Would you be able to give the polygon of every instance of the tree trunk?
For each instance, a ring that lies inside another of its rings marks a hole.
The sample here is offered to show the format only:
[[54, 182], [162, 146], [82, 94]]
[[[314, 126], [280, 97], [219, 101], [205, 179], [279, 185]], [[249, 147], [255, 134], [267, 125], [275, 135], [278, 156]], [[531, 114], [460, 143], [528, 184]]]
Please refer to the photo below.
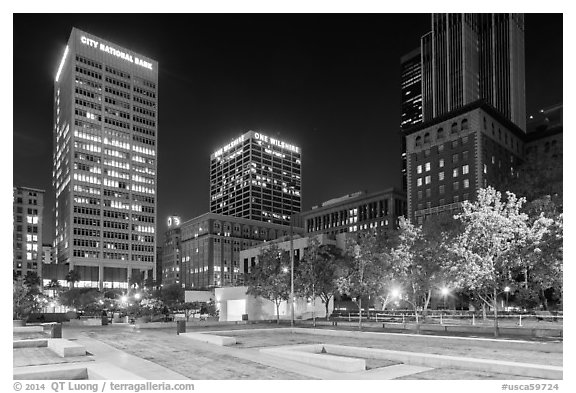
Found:
[[362, 328], [362, 317], [361, 298], [359, 297], [358, 305], [359, 313], [359, 323], [358, 327], [360, 331]]
[[494, 320], [494, 337], [498, 337], [499, 335], [498, 320], [498, 316], [497, 305], [498, 307], [497, 300], [497, 290], [498, 289], [494, 288], [493, 293], [494, 298], [493, 299]]
[[276, 303], [277, 317], [277, 322], [278, 326], [280, 324], [279, 311], [279, 307], [280, 303], [278, 302], [274, 302]]
[[485, 303], [483, 301], [482, 306], [482, 313], [483, 321], [486, 321], [487, 318], [486, 307]]
[[423, 316], [425, 317], [427, 316], [428, 306], [430, 302], [431, 296], [431, 290], [428, 290], [427, 294], [426, 295], [423, 310]]

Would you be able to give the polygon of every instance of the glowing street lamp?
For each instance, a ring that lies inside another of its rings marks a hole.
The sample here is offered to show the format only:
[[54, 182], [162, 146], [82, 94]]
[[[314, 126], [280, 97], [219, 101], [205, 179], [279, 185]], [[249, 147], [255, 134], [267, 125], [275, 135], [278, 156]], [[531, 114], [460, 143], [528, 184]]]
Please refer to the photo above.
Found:
[[395, 298], [399, 298], [400, 296], [400, 290], [398, 289], [393, 289], [391, 292], [392, 297]]
[[441, 292], [443, 296], [443, 308], [446, 309], [446, 298], [449, 293], [449, 289], [447, 287], [443, 287], [441, 290]]
[[508, 307], [508, 304], [510, 288], [511, 287], [507, 286], [504, 289], [505, 294], [506, 292], [506, 308], [505, 308], [507, 312]]
[[140, 300], [141, 296], [141, 295], [140, 293], [136, 293], [134, 296], [134, 297], [136, 300]]

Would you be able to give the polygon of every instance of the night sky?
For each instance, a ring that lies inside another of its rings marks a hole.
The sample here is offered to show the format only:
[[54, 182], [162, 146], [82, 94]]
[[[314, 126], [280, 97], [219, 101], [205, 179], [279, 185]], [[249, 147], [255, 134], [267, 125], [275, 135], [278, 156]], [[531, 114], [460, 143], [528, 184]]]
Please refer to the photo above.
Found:
[[[186, 220], [209, 211], [209, 155], [219, 147], [248, 130], [259, 131], [302, 147], [303, 208], [307, 210], [320, 202], [360, 190], [376, 191], [401, 184], [400, 139], [400, 57], [418, 46], [420, 37], [430, 30], [430, 14], [335, 14], [329, 15], [267, 14], [109, 15], [42, 14], [14, 16], [14, 74], [13, 185], [47, 189], [44, 242], [49, 244], [53, 237], [51, 171], [53, 106], [53, 81], [62, 54], [73, 26], [159, 61], [158, 198], [158, 232], [161, 239], [167, 215], [176, 213]], [[528, 114], [562, 101], [562, 14], [526, 14], [526, 85]]]

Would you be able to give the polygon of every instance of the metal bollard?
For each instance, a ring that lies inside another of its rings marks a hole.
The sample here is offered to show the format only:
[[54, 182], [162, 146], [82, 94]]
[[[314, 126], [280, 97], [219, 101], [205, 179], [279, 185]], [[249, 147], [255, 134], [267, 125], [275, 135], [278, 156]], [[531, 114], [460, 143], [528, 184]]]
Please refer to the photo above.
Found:
[[62, 338], [62, 324], [60, 323], [55, 323], [53, 324], [52, 325], [50, 335], [51, 338]]
[[522, 326], [522, 316], [520, 313], [519, 318], [519, 322], [518, 326]]
[[177, 321], [177, 335], [179, 335], [181, 333], [186, 333], [186, 321], [184, 320], [181, 320]]

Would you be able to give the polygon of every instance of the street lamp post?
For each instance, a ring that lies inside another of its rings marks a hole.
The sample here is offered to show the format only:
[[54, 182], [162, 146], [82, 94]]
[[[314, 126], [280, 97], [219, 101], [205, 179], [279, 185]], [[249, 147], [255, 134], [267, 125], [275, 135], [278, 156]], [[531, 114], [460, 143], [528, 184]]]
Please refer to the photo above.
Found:
[[449, 292], [449, 289], [445, 287], [444, 286], [441, 290], [441, 292], [443, 296], [443, 308], [445, 311], [446, 307], [446, 298]]
[[508, 304], [510, 288], [511, 287], [507, 286], [504, 289], [505, 294], [506, 292], [506, 300], [505, 311], [508, 311]]
[[293, 216], [291, 213], [290, 220], [290, 252], [291, 274], [291, 290], [290, 294], [291, 310], [291, 327], [294, 327], [294, 261], [293, 238]]

